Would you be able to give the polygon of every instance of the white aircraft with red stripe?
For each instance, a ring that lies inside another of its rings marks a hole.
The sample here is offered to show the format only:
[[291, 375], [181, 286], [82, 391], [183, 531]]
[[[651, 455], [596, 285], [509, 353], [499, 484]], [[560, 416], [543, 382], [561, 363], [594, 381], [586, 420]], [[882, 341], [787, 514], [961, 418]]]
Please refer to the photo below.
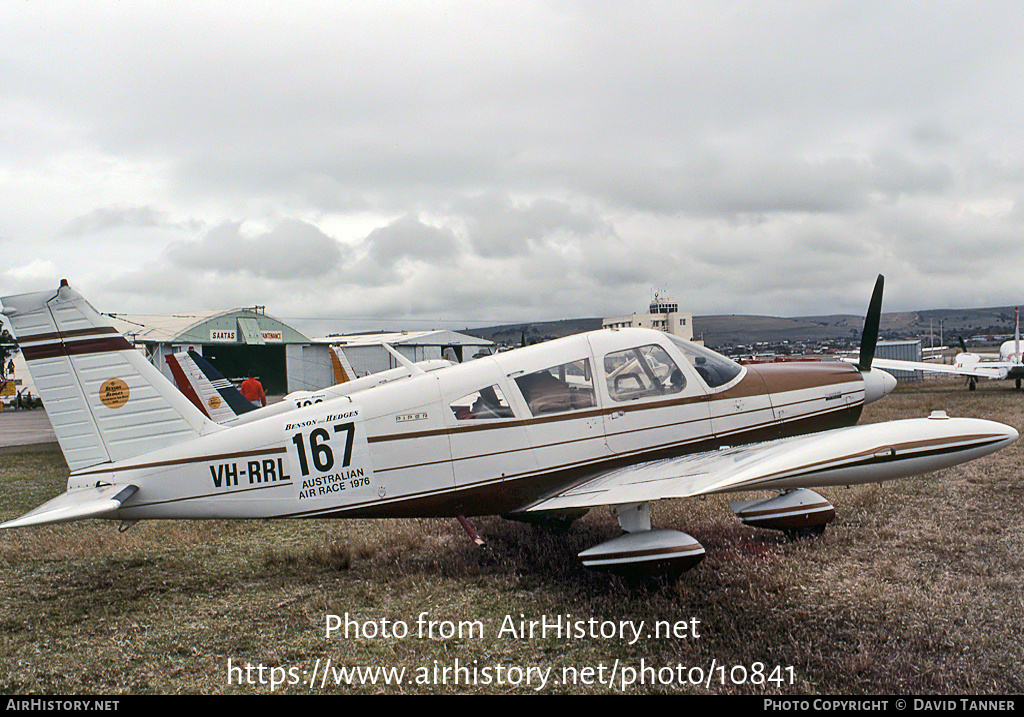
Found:
[[469, 531], [468, 516], [497, 514], [528, 521], [566, 523], [594, 506], [610, 506], [625, 534], [579, 554], [586, 566], [620, 572], [681, 572], [702, 560], [705, 551], [696, 539], [676, 529], [652, 529], [650, 502], [722, 493], [769, 491], [777, 495], [731, 503], [740, 520], [752, 525], [798, 532], [820, 532], [836, 513], [833, 505], [809, 488], [881, 481], [947, 468], [1001, 450], [1019, 437], [1014, 428], [992, 421], [934, 415], [923, 418], [855, 426], [865, 403], [881, 398], [896, 385], [891, 376], [871, 365], [880, 311], [881, 276], [867, 314], [860, 364], [829, 362], [742, 366], [712, 351], [652, 329], [611, 329], [586, 333], [403, 377], [232, 426], [218, 424], [194, 405], [65, 281], [57, 290], [3, 298], [4, 312], [21, 346], [70, 469], [67, 492], [0, 527], [13, 528], [92, 518], [120, 521], [122, 527], [153, 519], [255, 519], [437, 516], [458, 518]]
[[205, 415], [217, 423], [225, 423], [231, 421], [244, 414], [257, 410], [256, 406], [242, 395], [234, 385], [198, 353], [192, 349], [167, 356], [166, 361], [178, 388]]

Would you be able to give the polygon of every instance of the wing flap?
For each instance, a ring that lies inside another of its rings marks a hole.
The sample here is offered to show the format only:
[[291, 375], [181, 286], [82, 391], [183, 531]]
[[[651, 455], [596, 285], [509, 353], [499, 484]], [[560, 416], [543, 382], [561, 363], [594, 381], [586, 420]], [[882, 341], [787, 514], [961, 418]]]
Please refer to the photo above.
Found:
[[948, 418], [942, 412], [931, 417], [855, 426], [780, 440], [660, 460], [601, 473], [582, 483], [526, 507], [526, 511], [555, 510], [623, 504], [724, 492], [856, 484], [889, 480], [942, 469], [1000, 450], [1019, 437], [1015, 428], [986, 419]]
[[134, 485], [112, 485], [107, 485], [70, 490], [41, 505], [20, 517], [0, 524], [0, 529], [32, 526], [71, 521], [86, 518], [107, 517], [119, 508], [123, 502], [137, 491], [138, 487]]

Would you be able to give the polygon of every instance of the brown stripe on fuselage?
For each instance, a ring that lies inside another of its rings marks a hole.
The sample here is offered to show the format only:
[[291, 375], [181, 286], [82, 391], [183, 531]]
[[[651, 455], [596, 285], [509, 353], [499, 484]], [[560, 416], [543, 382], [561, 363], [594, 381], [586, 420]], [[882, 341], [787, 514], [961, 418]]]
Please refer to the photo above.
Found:
[[[863, 404], [859, 402], [787, 421], [776, 421], [742, 429], [726, 436], [708, 437], [704, 440], [653, 446], [628, 454], [604, 457], [581, 465], [567, 464], [517, 476], [497, 476], [463, 487], [406, 495], [390, 501], [374, 500], [365, 504], [284, 515], [278, 517], [452, 517], [460, 515], [492, 515], [520, 510], [536, 501], [589, 480], [598, 472], [647, 461], [716, 449], [723, 444], [738, 445], [854, 425], [860, 418]], [[766, 386], [774, 392], [846, 384], [860, 380], [860, 374], [854, 367], [838, 362], [749, 365], [747, 375], [735, 386], [716, 393], [627, 405], [616, 404], [602, 409], [591, 409], [526, 419], [497, 421], [470, 425], [367, 437], [370, 443], [390, 441], [467, 431], [477, 431], [593, 417], [623, 410], [644, 410], [680, 404], [766, 394]], [[125, 467], [117, 470], [147, 468], [285, 451], [281, 447], [259, 451], [171, 460]], [[110, 471], [97, 466], [78, 475]], [[377, 470], [383, 473], [411, 466], [397, 467]], [[579, 440], [596, 440], [602, 436], [588, 437]]]
[[[464, 487], [444, 489], [403, 496], [392, 501], [372, 500], [362, 504], [279, 515], [275, 518], [390, 518], [447, 517], [506, 514], [521, 510], [539, 500], [570, 489], [591, 479], [598, 473], [647, 461], [712, 450], [721, 447], [721, 440], [710, 438], [703, 441], [657, 448], [636, 454], [609, 457], [584, 464], [568, 464], [552, 467], [543, 472], [495, 478]], [[761, 427], [728, 436], [729, 445], [739, 445], [852, 425], [859, 421], [862, 405], [858, 404], [824, 414]], [[278, 447], [255, 451], [202, 456], [121, 467], [117, 471], [150, 468], [286, 452], [285, 448]], [[110, 472], [110, 468], [98, 466], [75, 474], [76, 477]], [[165, 503], [185, 502], [204, 496], [190, 496], [160, 502]], [[148, 503], [140, 503], [132, 507], [142, 507]]]
[[511, 419], [484, 421], [467, 421], [458, 425], [426, 430], [368, 436], [368, 443], [374, 443], [428, 437], [453, 433], [469, 432], [483, 430], [517, 427], [569, 420], [577, 420], [592, 417], [598, 417], [611, 411], [599, 409], [587, 409], [556, 414], [538, 416], [525, 419]]
[[[704, 441], [670, 446], [628, 455], [613, 456], [581, 465], [568, 464], [516, 478], [498, 477], [468, 486], [416, 495], [407, 495], [392, 501], [378, 501], [347, 507], [326, 509], [322, 512], [289, 514], [280, 517], [349, 517], [372, 518], [395, 517], [446, 517], [505, 514], [516, 511], [556, 493], [562, 492], [593, 478], [597, 473], [647, 461], [718, 449], [724, 442], [718, 438], [710, 438]], [[764, 426], [730, 435], [724, 443], [734, 446], [854, 425], [861, 417], [862, 403], [821, 414]]]
[[683, 405], [754, 396], [835, 385], [839, 386], [862, 381], [859, 371], [851, 365], [837, 361], [815, 362], [782, 362], [774, 364], [748, 365], [746, 374], [737, 384], [723, 391], [653, 401], [613, 403], [604, 407], [519, 419], [480, 422], [428, 430], [393, 433], [367, 437], [370, 443], [376, 443], [434, 436], [459, 432], [483, 431], [507, 427], [526, 426], [608, 415], [613, 413], [643, 411]]
[[[860, 415], [861, 405], [837, 406], [795, 416], [788, 422], [772, 419], [732, 430], [716, 433], [713, 438], [706, 435], [699, 440], [681, 437], [677, 440], [646, 446], [642, 449], [618, 455], [650, 454], [654, 451], [673, 451], [678, 455], [689, 452], [688, 446], [715, 440], [719, 444], [733, 444], [736, 437], [745, 442], [754, 442], [749, 436], [760, 436], [755, 440], [769, 440], [805, 431], [794, 431], [789, 428], [797, 421], [809, 431], [824, 430], [831, 427], [841, 427], [855, 424]], [[509, 455], [539, 449], [546, 449], [565, 444], [597, 440], [605, 436], [588, 435], [583, 437], [538, 443], [514, 449], [483, 450], [479, 452], [455, 457], [454, 461], [465, 461], [500, 455]], [[706, 417], [694, 417], [658, 424], [658, 429], [673, 428], [681, 430], [690, 425], [705, 422]], [[397, 465], [378, 470], [378, 472], [398, 471], [419, 466], [446, 462], [440, 459], [424, 464]], [[615, 433], [616, 437], [645, 433], [649, 427], [639, 427]], [[782, 404], [787, 407], [820, 402], [821, 396]], [[749, 411], [741, 410], [734, 412], [730, 416], [764, 413], [764, 408], [756, 408]], [[493, 422], [477, 428], [499, 430], [510, 424]], [[848, 417], [837, 419], [838, 411], [849, 411]]]
[[112, 468], [110, 464], [101, 464], [87, 468], [72, 474], [73, 477], [77, 477], [146, 469], [160, 468], [206, 462], [222, 461], [259, 456], [287, 453], [287, 447], [271, 447], [269, 448], [257, 449], [228, 453], [204, 455], [119, 466]]
[[[564, 413], [522, 420], [492, 421], [474, 425], [450, 427], [412, 433], [370, 437], [370, 443], [440, 435], [466, 431], [500, 430], [509, 427], [578, 419], [627, 410], [633, 411], [650, 410], [688, 403], [711, 401], [767, 394], [769, 381], [780, 391], [835, 386], [845, 394], [860, 381], [860, 373], [853, 367], [840, 362], [809, 362], [801, 364], [774, 364], [756, 367], [767, 371], [750, 370], [738, 384], [722, 392], [692, 397], [658, 400], [626, 405], [615, 404], [606, 408]], [[773, 420], [697, 440], [683, 438], [604, 459], [597, 459], [600, 466], [624, 466], [635, 462], [665, 458], [717, 448], [722, 445], [738, 445], [854, 425], [859, 420], [863, 406], [862, 401], [857, 403], [820, 410], [784, 421]], [[546, 473], [559, 477], [535, 487], [543, 493], [561, 488], [565, 471], [571, 471], [572, 466], [549, 466]], [[496, 483], [512, 483], [522, 480], [532, 481], [538, 474], [517, 474], [513, 473], [475, 483], [475, 488], [487, 487]], [[552, 442], [509, 451], [483, 451], [475, 455], [455, 457], [457, 461], [552, 447]], [[397, 465], [377, 470], [382, 473], [405, 470], [418, 466], [410, 465]], [[820, 401], [819, 397], [791, 402], [785, 406]], [[598, 436], [588, 436], [577, 440], [596, 440]], [[638, 428], [627, 433], [641, 433], [646, 429]], [[514, 509], [506, 505], [498, 513]], [[586, 470], [588, 474], [594, 469], [591, 462]], [[682, 421], [685, 425], [698, 419]]]

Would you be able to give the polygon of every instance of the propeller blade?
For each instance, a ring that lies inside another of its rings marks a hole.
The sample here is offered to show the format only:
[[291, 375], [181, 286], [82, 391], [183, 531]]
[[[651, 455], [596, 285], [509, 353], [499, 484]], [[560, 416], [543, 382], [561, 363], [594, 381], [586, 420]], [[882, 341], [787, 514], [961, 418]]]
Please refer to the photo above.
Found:
[[861, 342], [859, 359], [857, 366], [862, 371], [869, 371], [873, 360], [878, 337], [884, 279], [883, 275], [879, 274], [874, 288], [865, 319]]
[[967, 348], [964, 340], [962, 336], [960, 337], [959, 338], [959, 344], [963, 353], [967, 353]]

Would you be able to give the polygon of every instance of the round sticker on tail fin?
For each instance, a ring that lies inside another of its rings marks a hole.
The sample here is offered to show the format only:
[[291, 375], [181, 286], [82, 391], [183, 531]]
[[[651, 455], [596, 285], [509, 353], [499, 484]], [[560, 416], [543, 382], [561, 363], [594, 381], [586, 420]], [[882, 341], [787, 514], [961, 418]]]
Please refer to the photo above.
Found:
[[121, 379], [114, 378], [104, 382], [100, 388], [100, 399], [103, 404], [109, 408], [116, 409], [123, 407], [128, 401], [130, 392], [127, 384]]

